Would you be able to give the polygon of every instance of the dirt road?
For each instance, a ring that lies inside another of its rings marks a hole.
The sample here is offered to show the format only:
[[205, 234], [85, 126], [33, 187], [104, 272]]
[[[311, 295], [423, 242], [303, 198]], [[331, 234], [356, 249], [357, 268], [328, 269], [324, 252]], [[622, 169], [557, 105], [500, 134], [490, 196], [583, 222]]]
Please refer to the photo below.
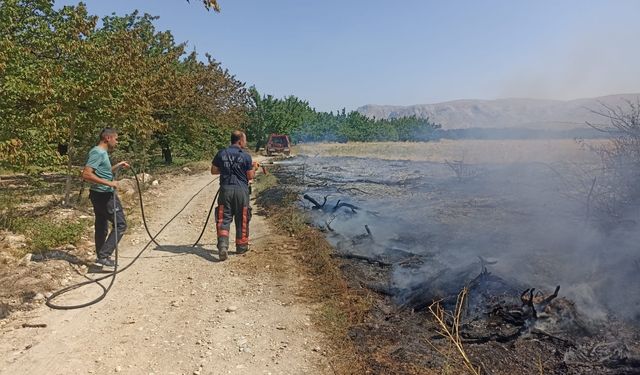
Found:
[[[207, 187], [158, 238], [164, 249], [151, 248], [128, 270], [118, 276], [115, 285], [104, 301], [85, 309], [66, 311], [56, 311], [43, 307], [14, 318], [0, 333], [0, 374], [102, 374], [111, 373], [144, 374], [312, 374], [327, 372], [327, 363], [320, 336], [311, 324], [311, 310], [297, 295], [301, 276], [295, 271], [277, 274], [272, 272], [275, 261], [281, 269], [290, 260], [281, 246], [288, 238], [274, 236], [264, 218], [254, 213], [251, 225], [252, 250], [243, 256], [232, 253], [226, 262], [218, 262], [216, 254], [209, 251], [216, 248], [214, 228], [211, 222], [199, 249], [190, 247], [200, 232], [218, 181]], [[193, 175], [170, 177], [147, 194], [146, 207], [150, 228], [154, 233], [184, 205], [186, 201], [212, 178], [208, 172]], [[121, 244], [121, 265], [127, 264], [148, 240], [141, 223], [133, 223]], [[88, 301], [99, 294], [98, 287], [88, 287], [58, 299], [59, 303], [72, 304]], [[22, 328], [23, 322], [47, 324], [45, 328]]]

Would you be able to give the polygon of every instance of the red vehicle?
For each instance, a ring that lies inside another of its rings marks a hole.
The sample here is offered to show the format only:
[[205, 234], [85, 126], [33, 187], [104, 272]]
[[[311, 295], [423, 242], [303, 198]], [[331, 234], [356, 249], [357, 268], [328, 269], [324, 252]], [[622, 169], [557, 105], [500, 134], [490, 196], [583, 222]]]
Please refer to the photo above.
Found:
[[290, 155], [290, 141], [288, 136], [279, 134], [271, 134], [268, 139], [265, 149], [267, 156], [270, 156], [275, 154], [279, 154]]

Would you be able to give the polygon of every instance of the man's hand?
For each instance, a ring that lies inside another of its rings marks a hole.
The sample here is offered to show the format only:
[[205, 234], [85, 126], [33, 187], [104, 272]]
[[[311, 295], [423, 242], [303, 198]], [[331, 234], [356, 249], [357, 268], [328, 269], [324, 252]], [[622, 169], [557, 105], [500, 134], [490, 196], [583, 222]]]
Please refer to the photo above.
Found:
[[118, 181], [111, 181], [109, 185], [111, 187], [114, 189], [118, 189], [119, 184]]
[[130, 166], [127, 161], [121, 161], [115, 165], [115, 169], [123, 168], [127, 169], [131, 167]]
[[212, 164], [211, 167], [211, 174], [213, 175], [217, 175], [221, 173], [220, 169], [216, 166]]

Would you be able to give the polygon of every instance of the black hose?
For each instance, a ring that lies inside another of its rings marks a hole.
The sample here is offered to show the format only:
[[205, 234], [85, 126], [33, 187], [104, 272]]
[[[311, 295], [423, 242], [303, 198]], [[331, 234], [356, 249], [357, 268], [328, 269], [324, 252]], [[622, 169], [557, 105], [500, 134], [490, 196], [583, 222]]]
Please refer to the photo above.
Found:
[[[145, 250], [146, 250], [152, 242], [162, 249], [162, 246], [156, 241], [156, 237], [161, 234], [166, 227], [187, 207], [190, 202], [208, 186], [214, 181], [209, 182], [196, 192], [174, 216], [153, 236], [148, 227], [144, 211], [141, 188], [139, 180], [136, 171], [132, 168], [136, 182], [138, 193], [142, 219], [146, 231], [150, 239], [129, 264], [121, 269], [117, 270], [118, 256], [118, 249], [117, 242], [115, 252], [116, 264], [113, 271], [104, 276], [94, 279], [84, 276], [89, 280], [66, 287], [55, 292], [47, 298], [45, 304], [52, 309], [65, 310], [77, 309], [87, 307], [97, 303], [104, 299], [114, 283], [116, 275], [123, 272], [136, 262]], [[59, 305], [52, 302], [57, 297], [68, 292], [93, 283], [99, 285], [102, 289], [102, 294], [98, 297], [88, 302], [76, 305]], [[117, 196], [114, 189], [114, 233], [117, 241], [116, 203]], [[109, 285], [106, 287], [99, 282], [108, 278], [111, 278]], [[200, 236], [196, 243], [200, 240]], [[214, 204], [216, 200], [214, 197]]]
[[209, 220], [213, 209], [217, 200], [220, 191], [220, 187], [216, 193], [212, 202], [211, 206], [209, 210], [202, 230], [198, 238], [192, 246], [192, 247], [196, 247], [197, 246], [205, 231]]

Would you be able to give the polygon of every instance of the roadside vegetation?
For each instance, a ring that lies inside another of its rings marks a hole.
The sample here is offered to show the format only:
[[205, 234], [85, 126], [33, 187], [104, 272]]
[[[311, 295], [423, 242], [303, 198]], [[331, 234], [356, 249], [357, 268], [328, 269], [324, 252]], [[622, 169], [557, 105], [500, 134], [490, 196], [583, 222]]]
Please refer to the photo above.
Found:
[[[366, 360], [357, 350], [349, 335], [350, 328], [362, 322], [373, 300], [369, 292], [365, 290], [355, 290], [347, 286], [338, 262], [332, 255], [333, 250], [321, 232], [309, 225], [309, 219], [295, 204], [297, 197], [283, 188], [272, 174], [260, 174], [256, 181], [257, 203], [267, 216], [270, 224], [276, 227], [276, 231], [292, 238], [296, 244], [296, 250], [293, 254], [296, 268], [304, 274], [304, 285], [300, 288], [303, 298], [310, 302], [315, 312], [313, 318], [318, 328], [325, 334], [327, 350], [332, 368], [337, 374], [358, 374], [367, 373]], [[293, 272], [289, 269], [285, 272]]]

